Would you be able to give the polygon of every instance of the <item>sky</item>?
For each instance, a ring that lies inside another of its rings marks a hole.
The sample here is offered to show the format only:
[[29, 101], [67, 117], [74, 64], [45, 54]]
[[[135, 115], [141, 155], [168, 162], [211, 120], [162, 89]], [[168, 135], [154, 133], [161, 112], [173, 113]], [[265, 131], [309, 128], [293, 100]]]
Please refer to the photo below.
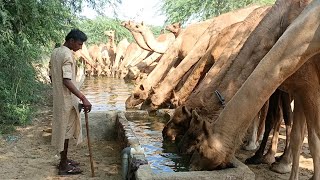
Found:
[[[166, 18], [164, 15], [160, 15], [160, 12], [158, 12], [160, 6], [159, 2], [162, 0], [122, 0], [122, 4], [119, 8], [119, 12], [118, 12], [120, 20], [133, 20], [137, 22], [141, 22], [142, 21], [148, 25], [163, 26]], [[93, 18], [98, 14], [93, 10], [88, 8], [84, 8], [82, 13], [80, 14], [89, 18]]]

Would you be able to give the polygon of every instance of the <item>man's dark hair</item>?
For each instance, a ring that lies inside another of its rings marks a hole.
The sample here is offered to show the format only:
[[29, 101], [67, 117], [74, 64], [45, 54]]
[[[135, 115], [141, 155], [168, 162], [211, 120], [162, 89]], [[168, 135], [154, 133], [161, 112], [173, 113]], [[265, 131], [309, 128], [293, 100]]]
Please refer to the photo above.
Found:
[[87, 39], [87, 37], [85, 33], [78, 29], [72, 29], [67, 35], [65, 38], [65, 41], [67, 41], [71, 39], [75, 39], [73, 40], [78, 41], [85, 42]]

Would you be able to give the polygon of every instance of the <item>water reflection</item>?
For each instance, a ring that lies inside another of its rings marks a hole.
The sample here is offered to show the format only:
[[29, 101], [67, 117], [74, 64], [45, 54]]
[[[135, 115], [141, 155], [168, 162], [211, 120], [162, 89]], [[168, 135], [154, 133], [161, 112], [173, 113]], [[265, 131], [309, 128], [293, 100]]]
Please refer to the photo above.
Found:
[[166, 120], [158, 117], [149, 117], [151, 118], [135, 120], [130, 120], [130, 125], [135, 134], [145, 151], [145, 155], [152, 169], [155, 173], [172, 172], [176, 172], [189, 171], [188, 167], [189, 159], [187, 156], [178, 155], [178, 150], [176, 144], [169, 142], [164, 142], [162, 136], [162, 130], [165, 124]]
[[92, 78], [87, 78], [81, 88], [81, 90], [88, 99], [92, 104], [92, 111], [98, 111], [121, 110], [125, 110], [125, 102], [126, 100], [129, 96], [133, 87], [133, 84], [131, 84], [125, 83], [123, 79], [110, 78], [106, 77], [98, 77], [100, 78], [90, 77]]

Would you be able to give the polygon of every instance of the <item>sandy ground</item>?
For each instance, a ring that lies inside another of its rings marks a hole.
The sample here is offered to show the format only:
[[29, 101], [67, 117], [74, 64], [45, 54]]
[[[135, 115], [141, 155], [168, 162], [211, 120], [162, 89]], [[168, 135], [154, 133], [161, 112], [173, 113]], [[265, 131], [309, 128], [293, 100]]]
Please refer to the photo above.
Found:
[[88, 150], [87, 141], [85, 141], [76, 147], [74, 142], [70, 142], [68, 157], [81, 162], [80, 167], [84, 172], [80, 175], [58, 176], [56, 166], [59, 161], [59, 157], [50, 144], [51, 138], [51, 134], [42, 131], [49, 128], [52, 116], [52, 112], [50, 107], [46, 106], [40, 108], [31, 125], [24, 127], [18, 128], [14, 134], [2, 136], [0, 139], [0, 179], [22, 179], [27, 180], [60, 179], [101, 179], [116, 180], [121, 179], [121, 161], [120, 154], [121, 150], [116, 141], [106, 141], [92, 142], [92, 152], [94, 161], [95, 173], [95, 177], [91, 178], [91, 171], [90, 160]]
[[[84, 170], [83, 174], [70, 176], [58, 176], [56, 166], [59, 160], [59, 158], [51, 147], [50, 142], [51, 134], [43, 132], [43, 130], [49, 128], [52, 116], [52, 112], [50, 106], [38, 107], [39, 109], [31, 125], [24, 127], [18, 128], [16, 132], [10, 135], [5, 135], [0, 138], [0, 179], [80, 179], [105, 179], [112, 180], [121, 179], [121, 162], [120, 153], [121, 149], [116, 141], [105, 141], [93, 142], [92, 146], [94, 162], [96, 177], [91, 178], [90, 161], [89, 162], [87, 142], [85, 142], [78, 146], [75, 146], [74, 143], [70, 143], [69, 152], [69, 157], [80, 162], [81, 164], [81, 169]], [[288, 179], [290, 174], [278, 174], [270, 171], [268, 165], [250, 165], [251, 170], [256, 174], [256, 179], [260, 180], [267, 179]], [[309, 179], [312, 175], [312, 160], [306, 143], [304, 143], [303, 152], [300, 159], [300, 180]], [[248, 157], [254, 153], [254, 151], [244, 151], [240, 150], [237, 156], [242, 162]], [[281, 135], [279, 152], [282, 151], [284, 143], [284, 136]], [[283, 131], [280, 133], [283, 135]]]

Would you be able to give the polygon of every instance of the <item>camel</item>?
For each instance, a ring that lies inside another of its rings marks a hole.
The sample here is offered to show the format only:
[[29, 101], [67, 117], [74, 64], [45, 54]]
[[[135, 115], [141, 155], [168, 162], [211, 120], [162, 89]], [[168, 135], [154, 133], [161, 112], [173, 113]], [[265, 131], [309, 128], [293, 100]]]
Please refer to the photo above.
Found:
[[98, 45], [93, 45], [91, 46], [90, 46], [88, 50], [89, 54], [94, 62], [95, 62], [96, 66], [96, 71], [98, 72], [94, 73], [98, 76], [100, 76], [103, 70], [106, 65], [102, 58], [101, 49]]
[[143, 49], [149, 51], [153, 51], [146, 43], [141, 33], [133, 31], [131, 28], [133, 23], [132, 21], [124, 21], [121, 23], [121, 27], [122, 26], [129, 30], [130, 32], [133, 36], [137, 44]]
[[[233, 12], [227, 13], [211, 19], [201, 22], [193, 24], [187, 27], [176, 39], [159, 61], [158, 65], [155, 68], [141, 83], [137, 84], [134, 89], [132, 95], [127, 99], [126, 103], [126, 107], [133, 107], [141, 103], [147, 99], [151, 87], [155, 87], [172, 67], [175, 66], [191, 52], [197, 55], [195, 58], [195, 55], [189, 56], [195, 61], [199, 60], [199, 57], [205, 53], [207, 47], [200, 48], [201, 44], [199, 39], [201, 35], [201, 41], [205, 41], [204, 44], [208, 44], [208, 42], [204, 37], [211, 38], [208, 28], [211, 25], [211, 31], [217, 32], [221, 30], [225, 27], [229, 25], [240, 21], [244, 19], [246, 15], [247, 15], [259, 6], [252, 6]], [[177, 80], [190, 68], [185, 68], [184, 72], [178, 72], [179, 77], [177, 77]], [[176, 83], [172, 83], [174, 84], [170, 84], [168, 90], [174, 88]], [[197, 49], [202, 51], [195, 53], [196, 49], [192, 48], [197, 44]], [[161, 97], [162, 103], [164, 99], [168, 97]], [[214, 31], [213, 25], [217, 24]], [[188, 63], [188, 66], [192, 66], [192, 63]], [[218, 22], [224, 25], [220, 26]], [[159, 88], [156, 92], [160, 90]]]
[[75, 53], [76, 56], [81, 58], [83, 59], [85, 63], [85, 67], [86, 75], [89, 76], [93, 75], [94, 71], [96, 70], [96, 66], [94, 61], [91, 57], [85, 43], [83, 43], [82, 47], [83, 48]]
[[139, 47], [140, 46], [133, 42], [131, 43], [130, 43], [126, 50], [126, 52], [122, 62], [120, 63], [119, 68], [119, 77], [120, 77], [124, 78], [128, 71], [127, 66], [133, 61], [141, 55], [141, 54], [146, 51]]
[[168, 48], [172, 43], [175, 39], [175, 35], [172, 33], [164, 33], [160, 34], [156, 39], [148, 26], [144, 25], [143, 21], [141, 24], [129, 23], [127, 23], [127, 29], [129, 29], [134, 32], [140, 33], [143, 36], [144, 40], [150, 49], [156, 52], [161, 54], [165, 53]]
[[[239, 12], [245, 10], [243, 9], [236, 11], [223, 14], [215, 18], [212, 23], [199, 39], [196, 43], [194, 47], [190, 52], [176, 68], [172, 72], [168, 73], [166, 77], [153, 89], [154, 93], [150, 97], [151, 102], [150, 107], [153, 110], [158, 108], [164, 102], [170, 97], [172, 91], [179, 81], [184, 74], [204, 55], [209, 45], [209, 42], [214, 43], [217, 41], [217, 37], [222, 29], [233, 24], [244, 20], [254, 9], [252, 8], [247, 8], [245, 12]], [[212, 41], [208, 41], [209, 38]]]
[[178, 61], [184, 58], [186, 55], [192, 48], [194, 44], [200, 36], [207, 28], [211, 24], [212, 20], [205, 21], [193, 24], [187, 27], [183, 33], [178, 37], [168, 49], [166, 53], [160, 59], [158, 64], [152, 72], [144, 79], [138, 84], [135, 87], [132, 93], [126, 101], [126, 107], [131, 108], [142, 103], [148, 96], [148, 94], [152, 86], [154, 86], [160, 81], [162, 77], [166, 72], [175, 62], [177, 55], [178, 57]]
[[[225, 28], [220, 32], [216, 39], [218, 40], [213, 43], [208, 43], [213, 45], [211, 45], [205, 55], [201, 57], [201, 59], [197, 62], [192, 70], [191, 75], [188, 75], [186, 80], [180, 89], [175, 92], [173, 89], [173, 93], [174, 97], [170, 100], [174, 106], [178, 106], [184, 103], [188, 96], [189, 96], [196, 86], [204, 77], [213, 64], [220, 59], [220, 55], [222, 54], [224, 50], [235, 34], [236, 36], [240, 35], [236, 33], [240, 25], [241, 27], [243, 22], [241, 21]], [[248, 22], [248, 21], [259, 22], [259, 16], [255, 16], [251, 15], [252, 14], [259, 14], [260, 10], [257, 9], [248, 16], [245, 21]], [[255, 29], [251, 27], [247, 27], [249, 29]]]
[[120, 42], [119, 42], [117, 46], [116, 55], [114, 63], [112, 67], [112, 73], [115, 77], [118, 74], [119, 66], [122, 60], [124, 59], [126, 51], [130, 43], [128, 42], [127, 38], [122, 39]]
[[[215, 84], [210, 84], [210, 81], [214, 78], [216, 74], [222, 70], [224, 66], [228, 67], [233, 61], [237, 56], [240, 50], [250, 35], [251, 36], [252, 32], [260, 21], [258, 19], [264, 17], [266, 13], [270, 10], [270, 7], [262, 7], [256, 10], [256, 14], [251, 17], [249, 16], [247, 20], [242, 22], [235, 35], [229, 43], [225, 48], [222, 54], [215, 64], [211, 68], [204, 78], [197, 87], [191, 94], [184, 103], [177, 107], [171, 120], [168, 122], [163, 130], [163, 138], [168, 139], [175, 140], [176, 136], [182, 135], [186, 132], [180, 124], [189, 124], [191, 119], [191, 113], [187, 113], [190, 115], [181, 115], [181, 113], [191, 112], [195, 107], [202, 108], [205, 106], [204, 102], [200, 97], [205, 95], [207, 97], [203, 98], [203, 99], [208, 98], [209, 100], [212, 93], [211, 92], [215, 90], [212, 86]], [[251, 41], [255, 39], [252, 37]], [[249, 50], [248, 48], [245, 49]]]
[[[221, 101], [215, 93], [207, 93], [212, 91], [219, 92], [224, 98], [226, 104], [241, 86], [246, 79], [264, 56], [271, 48], [287, 27], [299, 14], [307, 3], [300, 5], [300, 2], [293, 1], [289, 3], [284, 0], [278, 0], [272, 8], [255, 29], [250, 35], [238, 54], [234, 57], [231, 56], [229, 60], [224, 65], [219, 65], [220, 60], [208, 73], [206, 77], [212, 77], [203, 80], [199, 86], [189, 97], [186, 103], [187, 107], [185, 108], [190, 108], [198, 107], [205, 112], [212, 112], [216, 113], [215, 120], [223, 108]], [[188, 117], [176, 114], [184, 111], [176, 111], [171, 122], [166, 130], [171, 131], [170, 129], [179, 129], [178, 125], [175, 121], [175, 116], [180, 117]], [[182, 121], [190, 122], [190, 115], [188, 119], [178, 119], [179, 124]], [[175, 136], [175, 133], [170, 132], [169, 136]], [[236, 79], [234, 77], [236, 73], [238, 75]], [[246, 72], [242, 70], [246, 68]]]
[[[294, 116], [291, 139], [295, 144], [290, 143], [293, 159], [292, 169], [290, 179], [298, 179], [299, 165], [299, 154], [302, 142], [305, 123], [307, 124], [309, 145], [314, 164], [314, 172], [313, 179], [320, 179], [320, 154], [319, 133], [320, 129], [319, 112], [319, 75], [319, 65], [313, 61], [319, 58], [318, 54], [320, 50], [320, 35], [317, 31], [320, 24], [319, 18], [320, 0], [313, 0], [290, 25], [272, 48], [263, 58], [238, 91], [228, 103], [220, 114], [213, 128], [206, 132], [208, 136], [204, 141], [200, 140], [201, 146], [198, 150], [200, 156], [196, 159], [192, 159], [192, 167], [199, 169], [213, 169], [220, 165], [227, 164], [233, 156], [235, 150], [238, 146], [244, 130], [246, 130], [254, 115], [275, 90], [302, 66], [306, 63], [311, 63], [312, 66], [308, 68], [312, 74], [305, 73], [301, 73], [298, 81], [291, 82], [291, 85], [289, 93], [293, 95], [295, 102]], [[301, 1], [302, 4], [307, 3]], [[250, 108], [250, 112], [246, 111]]]
[[111, 63], [111, 67], [113, 66], [115, 59], [116, 53], [115, 55], [117, 48], [115, 42], [115, 31], [113, 30], [108, 30], [110, 31], [105, 31], [104, 34], [108, 37], [107, 46], [106, 44], [108, 51]]
[[167, 30], [173, 33], [175, 35], [176, 39], [180, 34], [182, 32], [181, 23], [175, 23], [168, 25], [164, 28]]

